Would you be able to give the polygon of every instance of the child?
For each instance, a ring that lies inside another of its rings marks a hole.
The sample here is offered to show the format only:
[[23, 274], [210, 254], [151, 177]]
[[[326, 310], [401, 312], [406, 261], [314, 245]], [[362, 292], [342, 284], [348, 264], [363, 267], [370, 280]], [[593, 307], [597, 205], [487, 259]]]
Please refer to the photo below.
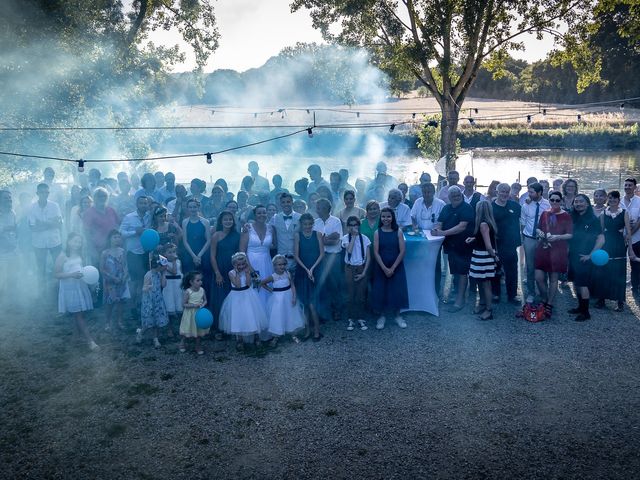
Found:
[[371, 305], [374, 312], [380, 314], [376, 326], [379, 331], [385, 327], [385, 317], [395, 316], [396, 322], [400, 328], [406, 328], [407, 324], [399, 314], [400, 309], [408, 307], [408, 296], [405, 272], [403, 262], [405, 251], [405, 243], [403, 234], [396, 221], [394, 211], [388, 207], [381, 209], [380, 225], [374, 234], [374, 255], [376, 262], [374, 273], [371, 297]]
[[[231, 291], [222, 304], [220, 315], [220, 327], [225, 333], [236, 335], [237, 341], [236, 349], [243, 349], [243, 336], [249, 342], [253, 340], [254, 335], [258, 336], [260, 332], [268, 328], [268, 321], [261, 301], [258, 296], [256, 289], [251, 288], [251, 276], [249, 271], [246, 253], [238, 252], [231, 257], [233, 268], [228, 274], [231, 285]], [[256, 344], [260, 346], [260, 340], [256, 337]]]
[[205, 354], [200, 344], [200, 338], [208, 333], [209, 329], [201, 329], [197, 328], [195, 320], [196, 314], [199, 308], [206, 306], [207, 302], [205, 291], [202, 287], [203, 278], [201, 272], [192, 271], [185, 276], [182, 282], [182, 288], [184, 289], [183, 300], [183, 306], [184, 308], [180, 325], [180, 334], [182, 337], [179, 347], [179, 351], [183, 353], [186, 351], [185, 344], [185, 338], [195, 338], [195, 349], [198, 355]]
[[66, 251], [60, 253], [56, 260], [54, 274], [59, 281], [58, 309], [60, 313], [69, 313], [73, 314], [77, 328], [84, 336], [91, 350], [95, 350], [99, 348], [92, 338], [85, 323], [83, 312], [93, 310], [93, 304], [91, 294], [87, 285], [82, 279], [83, 275], [82, 271], [83, 265], [82, 252], [84, 247], [83, 237], [76, 233], [70, 233], [68, 237]]
[[346, 222], [347, 234], [342, 237], [342, 245], [345, 250], [345, 271], [347, 290], [347, 303], [348, 323], [347, 330], [354, 331], [356, 320], [361, 330], [367, 330], [367, 326], [364, 317], [365, 303], [368, 283], [367, 280], [367, 273], [370, 261], [369, 250], [371, 243], [368, 237], [361, 234], [359, 230], [361, 222], [357, 216], [349, 216]]
[[158, 349], [161, 345], [158, 339], [159, 328], [165, 328], [168, 324], [168, 317], [166, 308], [162, 294], [162, 289], [166, 284], [164, 273], [167, 263], [167, 259], [154, 252], [149, 254], [150, 260], [150, 270], [145, 274], [143, 282], [141, 306], [141, 327], [137, 331], [136, 339], [137, 343], [141, 343], [143, 331], [148, 329], [152, 329], [154, 347]]
[[[269, 322], [268, 332], [275, 336], [271, 341], [271, 346], [275, 347], [278, 341], [278, 337], [288, 333], [292, 333], [304, 327], [304, 321], [300, 308], [296, 303], [296, 291], [294, 286], [291, 281], [291, 277], [287, 269], [287, 260], [285, 256], [279, 254], [274, 257], [272, 261], [274, 268], [274, 273], [262, 281], [260, 285], [274, 293], [270, 296], [267, 307], [267, 315]], [[298, 338], [294, 335], [291, 336], [296, 343], [299, 343]], [[267, 286], [268, 283], [272, 283], [272, 287]]]
[[164, 255], [168, 262], [167, 269], [165, 274], [166, 284], [162, 292], [170, 322], [168, 332], [169, 337], [173, 337], [173, 333], [171, 325], [171, 318], [177, 318], [183, 311], [183, 305], [182, 278], [181, 263], [177, 256], [177, 246], [171, 242], [164, 245]]
[[122, 247], [122, 237], [120, 232], [114, 229], [109, 232], [107, 239], [107, 248], [102, 252], [100, 264], [100, 269], [103, 280], [103, 302], [106, 307], [107, 326], [104, 329], [108, 331], [113, 329], [113, 319], [112, 315], [115, 308], [117, 324], [120, 329], [125, 329], [122, 321], [124, 303], [130, 298], [130, 294], [128, 284], [128, 269], [125, 250]]
[[311, 335], [311, 330], [313, 325], [313, 340], [318, 342], [321, 338], [319, 318], [317, 313], [318, 295], [316, 280], [321, 278], [321, 263], [324, 256], [324, 248], [322, 236], [319, 232], [313, 230], [314, 220], [311, 214], [305, 212], [299, 219], [300, 231], [294, 236], [294, 255], [297, 265], [294, 275], [294, 282], [299, 300], [304, 306], [307, 319], [307, 327], [304, 340], [308, 339]]

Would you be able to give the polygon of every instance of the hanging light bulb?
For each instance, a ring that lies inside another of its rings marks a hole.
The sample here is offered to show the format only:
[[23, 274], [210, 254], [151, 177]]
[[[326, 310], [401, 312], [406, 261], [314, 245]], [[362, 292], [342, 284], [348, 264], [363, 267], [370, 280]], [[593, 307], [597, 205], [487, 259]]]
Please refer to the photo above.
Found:
[[78, 170], [80, 173], [84, 172], [84, 164], [85, 164], [84, 160], [80, 159], [78, 162]]
[[415, 119], [416, 117], [416, 113], [412, 113], [412, 118]]
[[578, 114], [577, 117], [577, 121], [580, 122], [581, 122], [582, 119], [581, 114]]
[[545, 108], [541, 110], [543, 111], [542, 112], [543, 116], [546, 116], [547, 112], [547, 109]]
[[307, 128], [308, 136], [309, 138], [313, 138], [313, 132], [312, 128]]
[[475, 115], [476, 114], [480, 113], [479, 112], [478, 108], [474, 108]]
[[394, 122], [393, 124], [390, 125], [389, 131], [391, 134], [394, 130], [396, 126]]
[[360, 112], [356, 112], [357, 118], [361, 117], [360, 116]]
[[206, 154], [206, 160], [207, 164], [212, 164], [212, 154], [208, 152]]
[[620, 105], [620, 110], [624, 110], [625, 105], [626, 104], [622, 103]]
[[310, 114], [310, 110], [308, 109], [306, 109], [306, 113], [309, 114]]
[[527, 115], [527, 123], [531, 124], [532, 120], [532, 116], [531, 115]]
[[468, 120], [470, 124], [471, 125], [475, 125], [475, 120], [473, 118], [469, 118]]

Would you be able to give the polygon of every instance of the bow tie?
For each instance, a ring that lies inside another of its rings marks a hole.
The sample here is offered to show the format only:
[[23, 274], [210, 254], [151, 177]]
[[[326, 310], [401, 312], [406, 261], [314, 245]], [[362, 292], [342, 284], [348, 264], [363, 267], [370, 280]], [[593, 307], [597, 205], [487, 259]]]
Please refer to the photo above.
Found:
[[291, 216], [283, 216], [283, 218], [285, 221], [288, 220], [292, 220], [293, 217]]

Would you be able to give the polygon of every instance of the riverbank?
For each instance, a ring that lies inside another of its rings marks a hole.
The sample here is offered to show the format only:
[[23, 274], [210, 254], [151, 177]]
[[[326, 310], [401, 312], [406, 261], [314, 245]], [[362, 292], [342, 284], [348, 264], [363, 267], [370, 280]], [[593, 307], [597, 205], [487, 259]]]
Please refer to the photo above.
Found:
[[546, 149], [582, 149], [605, 150], [635, 150], [640, 148], [640, 128], [637, 124], [620, 126], [576, 124], [569, 127], [547, 128], [507, 127], [502, 126], [484, 127], [472, 127], [460, 128], [458, 137], [462, 148]]

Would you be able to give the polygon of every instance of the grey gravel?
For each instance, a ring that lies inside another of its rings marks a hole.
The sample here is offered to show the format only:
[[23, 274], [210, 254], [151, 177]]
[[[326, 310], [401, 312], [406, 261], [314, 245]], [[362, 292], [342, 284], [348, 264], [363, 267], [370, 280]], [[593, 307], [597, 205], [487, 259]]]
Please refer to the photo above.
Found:
[[205, 342], [206, 355], [178, 354], [177, 341], [164, 340], [162, 349], [154, 350], [149, 341], [135, 346], [132, 334], [110, 335], [101, 331], [101, 312], [93, 313], [92, 324], [102, 351], [91, 353], [71, 335], [71, 320], [65, 317], [41, 318], [9, 311], [0, 322], [0, 478], [287, 478], [638, 478], [640, 437], [640, 325], [634, 300], [624, 313], [592, 310], [593, 320], [579, 324], [563, 312], [574, 303], [567, 289], [559, 299], [556, 318], [535, 325], [514, 317], [514, 306], [499, 305], [495, 320], [483, 322], [470, 313], [471, 306], [456, 315], [443, 313], [441, 317], [407, 314], [408, 329], [402, 330], [390, 321], [384, 330], [346, 331], [343, 324], [325, 324], [323, 341], [298, 345], [285, 341], [265, 354], [237, 353], [233, 342]]

